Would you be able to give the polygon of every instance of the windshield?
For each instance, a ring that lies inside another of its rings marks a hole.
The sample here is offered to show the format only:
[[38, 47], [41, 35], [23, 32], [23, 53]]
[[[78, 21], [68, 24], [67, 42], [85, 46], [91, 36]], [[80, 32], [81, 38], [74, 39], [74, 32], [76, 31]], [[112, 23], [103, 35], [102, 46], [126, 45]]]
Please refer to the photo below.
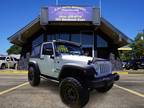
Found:
[[62, 43], [58, 42], [55, 44], [56, 48], [56, 53], [67, 54], [78, 55], [82, 55], [82, 50], [80, 46], [75, 45], [68, 43]]

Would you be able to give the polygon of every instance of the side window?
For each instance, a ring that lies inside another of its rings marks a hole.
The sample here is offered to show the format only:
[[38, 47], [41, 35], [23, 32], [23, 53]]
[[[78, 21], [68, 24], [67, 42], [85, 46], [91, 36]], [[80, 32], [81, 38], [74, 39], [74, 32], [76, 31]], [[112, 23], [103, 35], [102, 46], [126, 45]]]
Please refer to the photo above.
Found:
[[7, 58], [5, 57], [0, 57], [0, 60], [5, 60]]
[[42, 55], [53, 55], [53, 48], [52, 43], [46, 43], [48, 44], [44, 44], [43, 47], [42, 51]]
[[14, 58], [10, 57], [10, 60], [13, 61], [13, 59]]
[[7, 56], [6, 61], [10, 61], [10, 58], [8, 57]]

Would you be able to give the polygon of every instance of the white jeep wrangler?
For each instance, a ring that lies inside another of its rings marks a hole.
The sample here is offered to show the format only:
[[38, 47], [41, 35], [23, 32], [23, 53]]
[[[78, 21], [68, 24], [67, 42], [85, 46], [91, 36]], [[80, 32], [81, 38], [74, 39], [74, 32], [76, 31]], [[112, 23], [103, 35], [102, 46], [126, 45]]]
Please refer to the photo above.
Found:
[[87, 103], [89, 99], [89, 91], [93, 89], [95, 89], [99, 92], [106, 92], [111, 89], [115, 81], [119, 80], [119, 75], [117, 74], [112, 74], [112, 66], [110, 62], [104, 59], [88, 57], [83, 55], [83, 52], [79, 44], [77, 43], [66, 41], [54, 41], [52, 42], [46, 42], [41, 45], [41, 47], [40, 56], [36, 58], [30, 58], [29, 63], [28, 74], [28, 78], [30, 85], [35, 86], [39, 85], [40, 81], [40, 76], [41, 76], [55, 80], [59, 81], [60, 93], [61, 98], [63, 102], [67, 105], [71, 107], [82, 107], [87, 104]]

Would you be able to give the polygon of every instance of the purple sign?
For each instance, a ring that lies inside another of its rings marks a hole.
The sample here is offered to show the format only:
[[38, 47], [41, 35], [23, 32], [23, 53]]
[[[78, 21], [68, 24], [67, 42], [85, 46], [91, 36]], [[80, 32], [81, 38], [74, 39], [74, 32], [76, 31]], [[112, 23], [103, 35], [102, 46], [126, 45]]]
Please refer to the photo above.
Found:
[[54, 7], [48, 7], [48, 17], [49, 21], [92, 21], [92, 7], [87, 7], [71, 6], [58, 6]]

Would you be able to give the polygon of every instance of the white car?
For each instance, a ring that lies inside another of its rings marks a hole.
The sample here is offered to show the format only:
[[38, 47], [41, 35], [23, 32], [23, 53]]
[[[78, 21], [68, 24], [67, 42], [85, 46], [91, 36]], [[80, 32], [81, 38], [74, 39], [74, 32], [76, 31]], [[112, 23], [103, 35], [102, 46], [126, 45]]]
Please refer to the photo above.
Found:
[[59, 81], [60, 93], [61, 98], [63, 102], [67, 105], [71, 107], [82, 107], [87, 104], [87, 103], [89, 99], [89, 91], [93, 89], [95, 89], [100, 92], [105, 92], [109, 91], [112, 87], [115, 81], [119, 80], [119, 75], [117, 74], [112, 74], [112, 66], [110, 62], [106, 60], [98, 58], [94, 58], [85, 56], [84, 57], [82, 49], [78, 43], [71, 42], [67, 41], [61, 41], [63, 40], [60, 41], [46, 42], [41, 45], [41, 49], [39, 53], [39, 56], [30, 58], [28, 72], [28, 77], [29, 83], [33, 86], [35, 86], [39, 85], [41, 76], [51, 79]]
[[15, 70], [17, 63], [17, 62], [15, 58], [14, 57], [6, 56], [0, 56], [0, 67], [1, 69], [10, 68], [14, 68]]

